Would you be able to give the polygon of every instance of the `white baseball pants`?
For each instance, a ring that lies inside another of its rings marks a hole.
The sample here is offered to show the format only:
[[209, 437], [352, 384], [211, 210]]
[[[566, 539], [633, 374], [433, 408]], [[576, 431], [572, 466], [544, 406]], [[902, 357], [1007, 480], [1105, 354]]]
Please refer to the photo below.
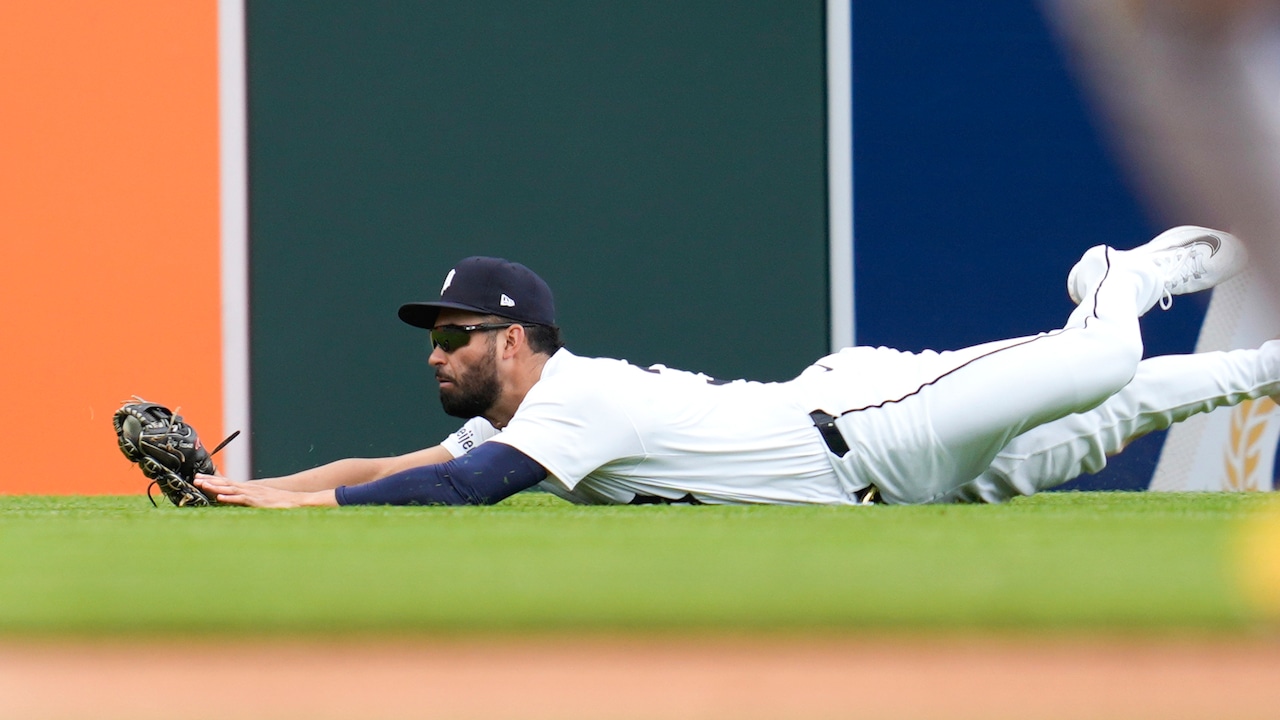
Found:
[[1086, 473], [1096, 473], [1105, 467], [1108, 457], [1117, 454], [1131, 442], [1151, 432], [1162, 430], [1191, 416], [1248, 400], [1280, 394], [1280, 341], [1270, 341], [1258, 349], [1158, 357], [1141, 362], [1133, 380], [1099, 407], [1044, 424], [1015, 438], [997, 454], [986, 471], [975, 480], [961, 486], [939, 501], [970, 502], [1000, 502], [1018, 495], [1028, 495], [1060, 484]]
[[796, 380], [823, 385], [837, 397], [826, 404], [844, 404], [835, 422], [852, 450], [836, 463], [836, 471], [851, 488], [874, 484], [889, 503], [920, 503], [971, 500], [995, 501], [1059, 484], [1105, 463], [1105, 455], [1119, 450], [1128, 439], [1204, 409], [1274, 392], [1280, 369], [1270, 353], [1155, 359], [1141, 363], [1142, 347], [1138, 318], [1153, 306], [1165, 290], [1158, 268], [1141, 258], [1110, 254], [1108, 272], [1075, 310], [1062, 329], [1034, 336], [985, 344], [953, 352], [900, 353], [882, 349], [874, 350], [894, 374], [887, 391], [868, 399], [864, 348], [851, 348], [822, 359]]

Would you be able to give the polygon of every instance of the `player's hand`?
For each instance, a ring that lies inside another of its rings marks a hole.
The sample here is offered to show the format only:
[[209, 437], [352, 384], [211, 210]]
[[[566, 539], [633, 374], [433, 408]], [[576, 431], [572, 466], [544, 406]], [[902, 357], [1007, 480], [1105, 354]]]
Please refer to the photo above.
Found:
[[214, 497], [221, 503], [263, 508], [290, 508], [310, 506], [336, 506], [336, 500], [333, 491], [315, 492], [299, 492], [284, 490], [253, 482], [238, 482], [219, 476], [200, 474], [195, 477], [195, 485]]

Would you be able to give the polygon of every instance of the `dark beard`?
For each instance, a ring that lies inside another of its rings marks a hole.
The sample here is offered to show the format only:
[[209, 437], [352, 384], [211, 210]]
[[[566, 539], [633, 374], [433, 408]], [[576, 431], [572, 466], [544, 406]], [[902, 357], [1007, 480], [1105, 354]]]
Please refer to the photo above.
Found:
[[450, 390], [440, 389], [440, 398], [442, 407], [445, 413], [454, 417], [466, 419], [482, 416], [494, 406], [499, 398], [501, 389], [497, 374], [496, 361], [492, 353], [485, 355], [482, 361], [468, 370], [465, 374], [453, 378], [454, 387]]

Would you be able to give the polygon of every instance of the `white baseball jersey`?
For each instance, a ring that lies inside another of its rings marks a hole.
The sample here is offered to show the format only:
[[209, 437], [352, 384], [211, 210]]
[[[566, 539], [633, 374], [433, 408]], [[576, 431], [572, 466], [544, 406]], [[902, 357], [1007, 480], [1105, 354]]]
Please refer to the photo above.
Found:
[[554, 354], [504, 430], [498, 431], [482, 418], [473, 419], [443, 443], [456, 457], [489, 438], [520, 450], [549, 471], [543, 488], [572, 501], [591, 504], [630, 503], [638, 496], [677, 500], [688, 496], [705, 503], [807, 503], [840, 504], [853, 502], [852, 491], [833, 471], [830, 453], [808, 415], [811, 410], [787, 383], [720, 382], [703, 375], [661, 367], [641, 368], [619, 360], [578, 357], [563, 348]]

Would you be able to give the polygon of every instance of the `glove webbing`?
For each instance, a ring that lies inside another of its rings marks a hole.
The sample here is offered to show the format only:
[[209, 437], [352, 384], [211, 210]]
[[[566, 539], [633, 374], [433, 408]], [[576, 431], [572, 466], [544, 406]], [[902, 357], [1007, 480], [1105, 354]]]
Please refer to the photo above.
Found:
[[[232, 433], [223, 440], [209, 453], [209, 457], [214, 456], [242, 432], [238, 430]], [[153, 487], [159, 486], [159, 480], [153, 480], [146, 489], [147, 496], [153, 507], [158, 507], [151, 492]], [[173, 418], [178, 418], [176, 411], [172, 416], [170, 423], [170, 428], [177, 422]], [[194, 485], [193, 481], [190, 485]]]

